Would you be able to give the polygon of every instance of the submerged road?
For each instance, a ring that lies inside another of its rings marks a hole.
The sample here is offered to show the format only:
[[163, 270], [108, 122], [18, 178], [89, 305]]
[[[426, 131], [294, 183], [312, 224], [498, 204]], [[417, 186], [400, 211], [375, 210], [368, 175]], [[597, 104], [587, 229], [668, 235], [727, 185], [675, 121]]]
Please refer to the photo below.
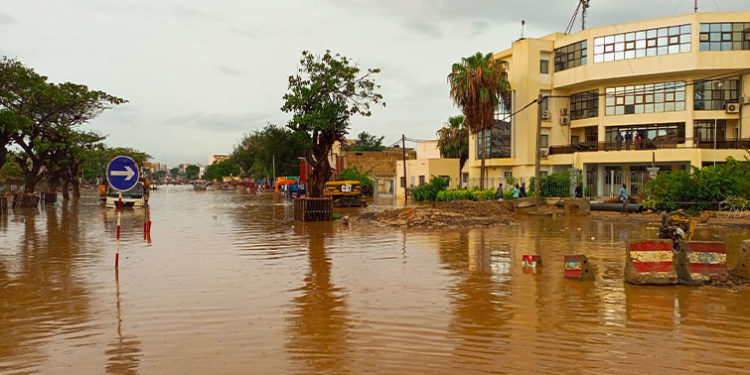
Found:
[[[478, 229], [413, 232], [371, 227], [345, 227], [340, 223], [295, 224], [291, 205], [268, 195], [252, 195], [236, 191], [193, 191], [192, 187], [171, 186], [152, 193], [149, 214], [153, 223], [150, 239], [143, 239], [144, 210], [132, 209], [123, 211], [119, 272], [114, 269], [116, 221], [114, 210], [101, 207], [90, 190], [78, 204], [61, 203], [35, 211], [19, 209], [0, 219], [0, 374], [156, 374], [407, 373], [452, 374], [520, 373], [547, 374], [574, 373], [645, 374], [750, 373], [750, 288], [733, 290], [710, 287], [643, 287], [623, 284], [625, 244], [629, 239], [656, 237], [656, 226], [579, 219], [538, 217], [511, 224]], [[593, 265], [596, 281], [580, 282], [563, 279], [563, 256], [583, 252]], [[729, 264], [733, 264], [741, 240], [750, 238], [749, 231], [726, 228], [701, 228], [695, 239], [720, 239], [729, 242]], [[521, 256], [530, 253], [541, 253], [544, 264], [535, 274], [523, 272]]]

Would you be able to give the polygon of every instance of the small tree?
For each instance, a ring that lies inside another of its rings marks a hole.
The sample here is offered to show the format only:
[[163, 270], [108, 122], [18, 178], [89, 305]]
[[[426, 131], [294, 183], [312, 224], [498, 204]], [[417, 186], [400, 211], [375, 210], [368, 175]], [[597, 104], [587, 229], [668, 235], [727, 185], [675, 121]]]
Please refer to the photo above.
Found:
[[176, 179], [179, 173], [179, 168], [176, 167], [171, 169], [170, 168], [169, 172], [173, 179]]
[[468, 158], [469, 150], [469, 134], [468, 130], [464, 125], [464, 117], [463, 115], [449, 117], [447, 125], [437, 131], [438, 140], [438, 144], [442, 157], [449, 158], [459, 158], [459, 189], [461, 186], [461, 172]]
[[379, 137], [379, 138], [374, 135], [370, 134], [365, 131], [358, 134], [357, 139], [351, 147], [352, 150], [357, 151], [383, 151], [385, 148], [382, 143], [384, 136]]
[[350, 60], [346, 57], [326, 51], [322, 56], [316, 56], [307, 51], [303, 51], [298, 74], [289, 77], [289, 90], [283, 97], [284, 103], [281, 109], [285, 112], [292, 113], [292, 117], [287, 126], [297, 132], [304, 132], [311, 140], [311, 145], [305, 156], [308, 163], [313, 168], [308, 184], [310, 197], [321, 197], [325, 184], [330, 178], [332, 173], [328, 158], [335, 141], [343, 141], [348, 132], [350, 118], [355, 115], [371, 116], [370, 105], [379, 103], [384, 105], [382, 95], [375, 91], [380, 87], [373, 82], [372, 76], [380, 72], [378, 68], [369, 69], [362, 75], [359, 67], [351, 64]]
[[196, 165], [190, 165], [186, 167], [186, 178], [191, 179], [195, 179], [197, 178], [200, 171], [200, 168]]

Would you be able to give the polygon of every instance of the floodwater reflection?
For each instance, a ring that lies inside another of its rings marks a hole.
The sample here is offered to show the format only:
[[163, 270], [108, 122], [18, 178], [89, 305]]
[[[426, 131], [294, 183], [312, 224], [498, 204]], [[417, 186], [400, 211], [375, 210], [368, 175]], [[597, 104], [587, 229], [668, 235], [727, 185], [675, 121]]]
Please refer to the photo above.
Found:
[[[292, 205], [272, 195], [227, 190], [196, 193], [192, 188], [169, 186], [152, 193], [150, 210], [131, 209], [123, 211], [120, 268], [114, 272], [116, 211], [99, 206], [94, 191], [75, 202], [63, 202], [36, 210], [15, 210], [0, 219], [0, 373], [82, 374], [291, 373], [528, 373], [539, 374], [584, 373], [638, 374], [744, 373], [750, 366], [746, 348], [750, 347], [750, 289], [729, 290], [710, 287], [647, 287], [623, 283], [625, 241], [656, 236], [657, 226], [576, 218], [527, 217], [514, 223], [483, 228], [421, 232], [377, 227], [360, 222], [346, 228], [342, 223], [294, 223]], [[731, 266], [741, 241], [750, 237], [750, 230], [701, 226], [696, 239], [727, 240]], [[582, 282], [563, 279], [563, 256], [585, 253], [593, 266], [595, 280]], [[523, 254], [541, 254], [543, 264], [534, 272], [523, 272]], [[144, 238], [143, 223], [152, 220], [153, 239]], [[348, 209], [347, 215], [355, 215], [363, 209]]]

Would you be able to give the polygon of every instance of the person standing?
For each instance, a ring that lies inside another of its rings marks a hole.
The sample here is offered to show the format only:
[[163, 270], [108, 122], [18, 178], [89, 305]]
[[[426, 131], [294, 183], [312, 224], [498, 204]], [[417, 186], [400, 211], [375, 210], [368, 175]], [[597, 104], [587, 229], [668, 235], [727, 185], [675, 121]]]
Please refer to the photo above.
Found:
[[621, 151], [622, 149], [622, 144], [624, 140], [624, 138], [621, 132], [618, 132], [617, 136], [615, 138], [616, 143], [617, 147], [617, 151]]
[[499, 183], [499, 185], [496, 191], [496, 199], [501, 200], [503, 199], [503, 184], [501, 183]]
[[631, 131], [627, 131], [627, 132], [624, 138], [625, 138], [626, 150], [630, 150], [633, 139], [633, 135]]
[[526, 190], [525, 183], [524, 181], [521, 185], [520, 189], [520, 193], [519, 196], [522, 197], [522, 198], [527, 196], [526, 194]]
[[520, 197], [520, 189], [518, 184], [517, 183], [512, 191], [512, 195], [514, 199], [516, 199]]
[[619, 198], [622, 203], [621, 215], [622, 214], [627, 214], [628, 194], [625, 183], [623, 183], [621, 188], [619, 192]]
[[581, 183], [580, 185], [579, 183], [575, 189], [575, 197], [578, 198], [582, 198], [583, 196], [583, 189]]

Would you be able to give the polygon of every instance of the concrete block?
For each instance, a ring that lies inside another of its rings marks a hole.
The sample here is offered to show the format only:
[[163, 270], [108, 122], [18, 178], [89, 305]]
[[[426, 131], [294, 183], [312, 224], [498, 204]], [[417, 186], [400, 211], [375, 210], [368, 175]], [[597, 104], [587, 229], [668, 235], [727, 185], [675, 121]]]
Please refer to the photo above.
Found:
[[729, 272], [734, 276], [740, 277], [746, 279], [750, 279], [750, 240], [745, 240], [741, 242], [741, 247], [738, 254], [737, 260], [733, 268]]
[[726, 258], [726, 243], [718, 241], [682, 241], [680, 245], [678, 275], [681, 281], [690, 284], [698, 284], [710, 282], [712, 276], [727, 275]]
[[569, 198], [564, 200], [564, 210], [566, 215], [576, 216], [580, 215], [581, 216], [590, 215], [590, 200], [587, 198]]
[[625, 271], [625, 280], [630, 283], [635, 284], [670, 285], [678, 283], [677, 264], [678, 260], [676, 255], [673, 251], [673, 244], [671, 240], [650, 240], [632, 241], [627, 244]]
[[565, 278], [568, 278], [580, 280], [594, 280], [594, 275], [586, 256], [578, 254], [578, 255], [564, 256], [564, 274]]
[[519, 198], [511, 200], [513, 204], [514, 209], [533, 207], [536, 206], [536, 198], [534, 197], [525, 197], [523, 198]]
[[534, 267], [541, 266], [542, 264], [542, 259], [540, 255], [522, 255], [523, 267]]

